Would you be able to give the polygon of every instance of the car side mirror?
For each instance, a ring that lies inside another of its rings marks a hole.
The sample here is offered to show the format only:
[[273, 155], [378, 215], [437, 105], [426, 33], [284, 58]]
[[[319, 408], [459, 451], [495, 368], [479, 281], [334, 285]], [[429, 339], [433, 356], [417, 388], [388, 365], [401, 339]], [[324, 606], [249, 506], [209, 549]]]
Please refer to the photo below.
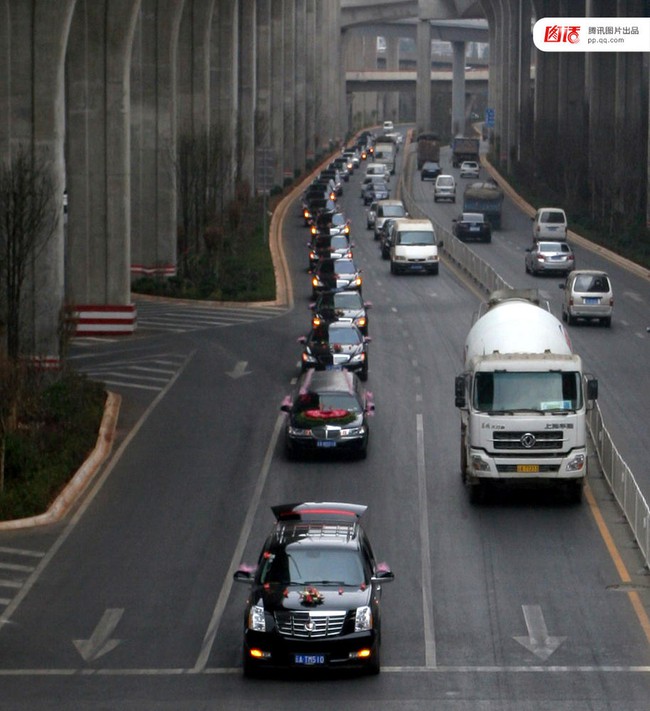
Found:
[[297, 342], [303, 345], [306, 344], [307, 340], [306, 336], [302, 336], [297, 339]]
[[247, 564], [242, 564], [233, 575], [234, 581], [239, 582], [249, 583], [252, 581], [256, 566], [252, 566]]
[[368, 336], [365, 336], [363, 340], [365, 344], [366, 343], [370, 343], [372, 342], [372, 338]]
[[364, 308], [367, 309], [371, 309], [373, 306], [372, 302], [368, 301], [369, 302], [363, 302]]
[[558, 283], [558, 288], [563, 290], [566, 289], [566, 284], [564, 283], [560, 283], [559, 285]]
[[442, 241], [439, 241], [437, 246], [439, 247], [443, 247], [444, 245], [444, 241], [440, 240]]

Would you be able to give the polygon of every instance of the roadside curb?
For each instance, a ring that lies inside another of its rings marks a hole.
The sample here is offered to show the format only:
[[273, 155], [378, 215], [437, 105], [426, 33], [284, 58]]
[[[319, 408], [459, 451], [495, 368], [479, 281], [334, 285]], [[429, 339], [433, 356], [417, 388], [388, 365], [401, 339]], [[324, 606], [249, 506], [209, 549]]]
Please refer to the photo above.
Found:
[[108, 391], [107, 397], [95, 447], [92, 452], [45, 513], [26, 518], [4, 521], [0, 521], [0, 531], [15, 530], [54, 523], [58, 521], [66, 514], [106, 460], [112, 449], [121, 402], [121, 395]]

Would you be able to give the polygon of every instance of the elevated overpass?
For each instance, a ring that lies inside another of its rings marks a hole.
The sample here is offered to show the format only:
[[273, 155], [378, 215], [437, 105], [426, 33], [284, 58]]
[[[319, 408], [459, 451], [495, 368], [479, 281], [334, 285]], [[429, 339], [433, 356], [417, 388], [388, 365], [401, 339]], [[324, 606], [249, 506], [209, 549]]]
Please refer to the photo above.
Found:
[[571, 195], [589, 195], [586, 207], [594, 219], [617, 225], [625, 216], [648, 216], [648, 123], [649, 65], [647, 53], [554, 54], [535, 50], [529, 29], [536, 12], [559, 16], [569, 7], [576, 15], [609, 16], [612, 11], [631, 18], [645, 14], [644, 1], [581, 0], [568, 4], [560, 0], [292, 0], [124, 0], [108, 2], [4, 0], [0, 39], [0, 160], [8, 163], [24, 145], [53, 172], [56, 195], [68, 195], [67, 225], [60, 220], [52, 238], [31, 262], [25, 282], [21, 330], [24, 353], [56, 362], [60, 352], [61, 315], [67, 308], [92, 315], [97, 331], [131, 334], [138, 318], [131, 300], [131, 280], [142, 273], [162, 277], [177, 275], [182, 194], [178, 170], [181, 145], [219, 144], [219, 188], [210, 199], [224, 206], [237, 189], [257, 189], [256, 151], [273, 147], [272, 185], [278, 186], [307, 168], [350, 131], [345, 89], [348, 72], [375, 71], [368, 46], [378, 30], [387, 38], [386, 70], [397, 71], [394, 37], [415, 35], [415, 77], [383, 75], [386, 96], [399, 94], [397, 81], [416, 86], [416, 124], [427, 127], [431, 121], [431, 43], [443, 29], [452, 45], [452, 132], [463, 124], [467, 90], [475, 79], [465, 73], [464, 46], [478, 31], [487, 36], [491, 54], [486, 89], [495, 120], [490, 136], [492, 150], [505, 171], [517, 166], [533, 175], [549, 175]]

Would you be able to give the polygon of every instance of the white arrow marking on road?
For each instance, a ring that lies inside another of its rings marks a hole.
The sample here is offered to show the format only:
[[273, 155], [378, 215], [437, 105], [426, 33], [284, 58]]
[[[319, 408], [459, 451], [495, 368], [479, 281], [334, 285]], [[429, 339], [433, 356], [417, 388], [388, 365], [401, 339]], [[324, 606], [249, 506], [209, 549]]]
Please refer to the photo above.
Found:
[[515, 636], [514, 639], [542, 660], [548, 659], [566, 639], [566, 637], [553, 637], [549, 636], [543, 614], [540, 606], [536, 605], [527, 606], [523, 605], [522, 607], [528, 632], [528, 637], [520, 636]]
[[124, 610], [116, 608], [106, 610], [91, 636], [89, 640], [73, 640], [74, 644], [84, 660], [87, 662], [95, 660], [114, 649], [122, 640], [109, 638], [115, 629], [120, 620]]
[[236, 379], [249, 374], [252, 372], [246, 370], [247, 365], [247, 361], [239, 361], [232, 370], [226, 373], [232, 378]]

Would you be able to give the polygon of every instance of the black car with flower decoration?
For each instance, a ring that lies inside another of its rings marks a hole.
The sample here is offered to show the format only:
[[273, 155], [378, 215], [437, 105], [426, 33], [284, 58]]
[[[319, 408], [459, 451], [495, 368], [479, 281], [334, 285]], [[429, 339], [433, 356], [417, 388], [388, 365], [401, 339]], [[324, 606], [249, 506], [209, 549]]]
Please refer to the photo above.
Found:
[[235, 581], [249, 583], [251, 587], [244, 614], [243, 670], [246, 676], [277, 668], [306, 669], [356, 669], [378, 674], [381, 668], [380, 655], [381, 635], [380, 600], [383, 584], [395, 578], [387, 564], [376, 562], [369, 540], [359, 521], [367, 506], [347, 503], [323, 502], [278, 505], [271, 508], [277, 521], [265, 543], [256, 566], [242, 565], [234, 575]]
[[308, 336], [301, 336], [298, 340], [304, 347], [301, 359], [301, 367], [302, 373], [311, 368], [319, 370], [345, 369], [357, 373], [362, 381], [368, 378], [368, 350], [371, 338], [363, 335], [356, 325], [340, 321], [335, 321], [331, 323], [321, 323], [313, 326]]
[[362, 282], [361, 271], [356, 265], [353, 259], [347, 257], [336, 259], [321, 259], [314, 271], [312, 277], [312, 298], [316, 299], [319, 292], [338, 289], [355, 290], [362, 291]]
[[334, 235], [324, 234], [315, 234], [308, 244], [309, 250], [309, 273], [313, 272], [321, 260], [328, 259], [337, 259], [344, 258], [351, 259], [353, 256], [352, 249], [353, 245], [347, 235], [343, 234]]
[[322, 323], [330, 323], [336, 321], [353, 323], [357, 326], [363, 335], [368, 335], [368, 311], [372, 306], [372, 302], [364, 301], [359, 291], [349, 290], [341, 291], [327, 291], [321, 292], [315, 302], [310, 303], [310, 308], [312, 312], [312, 327], [316, 327]]
[[285, 424], [285, 450], [288, 457], [292, 458], [298, 453], [314, 452], [339, 454], [352, 453], [362, 458], [366, 457], [369, 438], [368, 418], [374, 414], [375, 407], [372, 393], [366, 390], [354, 374], [344, 370], [320, 371], [309, 370], [301, 378], [294, 393], [284, 399], [280, 409], [287, 413]]

